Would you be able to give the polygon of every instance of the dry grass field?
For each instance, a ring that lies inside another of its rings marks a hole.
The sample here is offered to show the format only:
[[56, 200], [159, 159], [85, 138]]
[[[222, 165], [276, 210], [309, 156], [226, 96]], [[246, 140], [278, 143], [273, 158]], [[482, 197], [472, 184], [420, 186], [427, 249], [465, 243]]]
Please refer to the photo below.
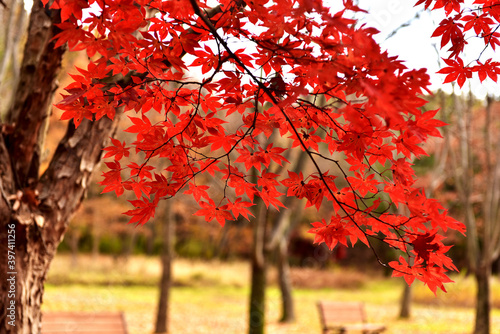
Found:
[[[456, 283], [447, 286], [449, 293], [438, 293], [437, 298], [422, 285], [415, 285], [413, 315], [410, 320], [398, 320], [399, 300], [403, 286], [401, 281], [337, 268], [324, 271], [309, 269], [294, 269], [292, 273], [295, 286], [294, 299], [296, 304], [297, 322], [290, 324], [280, 324], [280, 298], [278, 289], [272, 283], [268, 291], [266, 316], [267, 334], [301, 333], [320, 333], [319, 319], [315, 304], [317, 300], [349, 300], [364, 301], [371, 322], [384, 323], [389, 327], [388, 333], [430, 334], [439, 333], [454, 334], [471, 332], [473, 321], [474, 283], [471, 279], [460, 276], [455, 277]], [[110, 311], [124, 311], [131, 334], [152, 334], [158, 293], [156, 285], [160, 273], [159, 262], [156, 258], [134, 257], [125, 263], [106, 257], [95, 259], [85, 256], [80, 257], [77, 266], [72, 268], [70, 258], [60, 254], [54, 261], [46, 288], [43, 310], [66, 310], [91, 312]], [[232, 262], [228, 263], [179, 260], [174, 265], [174, 286], [172, 290], [170, 323], [171, 333], [220, 333], [237, 334], [246, 332], [246, 315], [248, 295], [249, 266], [244, 262]], [[500, 306], [500, 284], [495, 277], [493, 284], [493, 302], [496, 307]], [[500, 332], [500, 312], [496, 308], [493, 312], [493, 333]], [[273, 282], [275, 273], [271, 270], [269, 281]]]

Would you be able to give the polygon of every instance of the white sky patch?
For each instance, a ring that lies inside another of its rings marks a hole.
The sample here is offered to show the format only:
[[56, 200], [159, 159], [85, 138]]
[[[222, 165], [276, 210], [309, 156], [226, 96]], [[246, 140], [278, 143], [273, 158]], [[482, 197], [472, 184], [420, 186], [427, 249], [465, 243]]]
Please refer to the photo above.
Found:
[[[415, 1], [401, 0], [359, 0], [359, 7], [365, 9], [370, 13], [362, 13], [357, 16], [361, 22], [378, 29], [381, 33], [374, 37], [384, 50], [388, 50], [390, 55], [398, 55], [400, 60], [404, 60], [407, 67], [417, 69], [426, 67], [431, 78], [431, 90], [436, 90], [440, 88], [447, 92], [451, 92], [453, 88], [450, 83], [442, 85], [446, 75], [435, 73], [445, 64], [440, 57], [446, 57], [450, 44], [440, 50], [441, 37], [431, 38], [432, 33], [438, 26], [440, 21], [445, 18], [443, 8], [432, 12], [422, 10], [424, 5], [414, 6]], [[458, 89], [457, 84], [454, 91], [466, 93], [470, 89], [479, 98], [483, 98], [488, 94], [500, 94], [500, 85], [487, 78], [482, 84], [475, 74], [473, 80], [468, 80], [462, 89]], [[472, 60], [476, 59], [484, 48], [484, 44], [480, 38], [467, 39], [466, 53], [463, 57], [465, 63]], [[489, 50], [482, 55], [481, 60], [484, 61], [494, 57], [494, 53]], [[399, 28], [397, 33], [388, 38], [391, 33]], [[406, 27], [400, 27], [407, 22], [411, 23]], [[466, 1], [470, 7], [471, 1]], [[418, 12], [420, 17], [415, 18]]]
[[28, 14], [29, 13], [31, 12], [31, 9], [33, 5], [33, 0], [24, 0], [24, 7]]

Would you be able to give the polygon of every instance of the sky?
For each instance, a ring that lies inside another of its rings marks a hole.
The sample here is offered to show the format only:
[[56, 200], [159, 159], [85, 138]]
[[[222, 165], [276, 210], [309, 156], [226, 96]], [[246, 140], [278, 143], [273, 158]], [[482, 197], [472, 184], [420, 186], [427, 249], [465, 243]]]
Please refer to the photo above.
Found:
[[[413, 6], [416, 0], [359, 0], [359, 7], [368, 10], [368, 14], [359, 15], [360, 21], [378, 29], [381, 33], [375, 37], [384, 49], [388, 50], [390, 55], [398, 55], [400, 60], [404, 60], [407, 67], [412, 68], [427, 68], [431, 79], [431, 90], [436, 90], [440, 88], [448, 92], [452, 91], [452, 84], [442, 85], [445, 75], [436, 73], [444, 64], [440, 57], [445, 57], [446, 52], [440, 51], [442, 55], [438, 54], [440, 38], [431, 38], [432, 33], [444, 17], [444, 13], [441, 9], [432, 14], [428, 11], [423, 11], [423, 5]], [[488, 79], [480, 83], [478, 79], [467, 82], [461, 90], [455, 87], [455, 93], [468, 92], [469, 87], [478, 98], [483, 98], [488, 94], [500, 94], [499, 85]], [[471, 39], [467, 49], [470, 55], [465, 54], [466, 59], [476, 59], [484, 45], [480, 40]], [[493, 55], [484, 53], [482, 60], [489, 58]], [[399, 28], [398, 32], [389, 38], [390, 33]], [[410, 21], [409, 26], [405, 27], [400, 26]], [[415, 18], [418, 12], [420, 17]], [[450, 46], [443, 48], [446, 50]]]

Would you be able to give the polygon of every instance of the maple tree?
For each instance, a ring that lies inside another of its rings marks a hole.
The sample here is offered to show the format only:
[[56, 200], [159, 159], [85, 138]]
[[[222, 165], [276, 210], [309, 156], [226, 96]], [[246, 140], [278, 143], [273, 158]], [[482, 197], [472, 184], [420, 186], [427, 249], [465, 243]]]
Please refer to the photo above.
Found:
[[[387, 264], [394, 269], [394, 276], [403, 276], [410, 285], [415, 278], [426, 283], [433, 292], [448, 281], [447, 270], [457, 270], [445, 252], [451, 247], [443, 245], [441, 232], [453, 229], [464, 232], [463, 225], [447, 215], [446, 209], [435, 200], [427, 198], [422, 189], [415, 188], [411, 159], [426, 154], [420, 146], [429, 136], [441, 136], [437, 128], [445, 124], [433, 118], [436, 111], [420, 111], [425, 102], [420, 95], [428, 91], [429, 77], [424, 70], [410, 70], [398, 59], [381, 50], [372, 37], [378, 31], [369, 27], [357, 27], [350, 13], [363, 11], [350, 1], [344, 1], [342, 10], [334, 13], [319, 1], [248, 1], [220, 1], [216, 10], [207, 11], [209, 5], [203, 1], [105, 1], [55, 2], [51, 7], [62, 7], [62, 32], [55, 37], [57, 46], [67, 43], [71, 50], [85, 50], [92, 60], [86, 69], [79, 69], [58, 107], [63, 110], [62, 119], [74, 119], [76, 127], [84, 119], [114, 118], [116, 108], [123, 106], [133, 124], [125, 130], [137, 136], [131, 143], [115, 141], [106, 150], [108, 170], [103, 175], [104, 192], [114, 191], [118, 197], [126, 190], [135, 192], [137, 199], [130, 201], [134, 208], [126, 212], [131, 223], [144, 224], [153, 216], [159, 201], [183, 192], [192, 195], [201, 207], [195, 214], [220, 223], [251, 215], [249, 209], [259, 197], [267, 207], [282, 208], [281, 195], [307, 199], [307, 206], [332, 206], [333, 216], [312, 224], [316, 242], [326, 242], [331, 249], [338, 243], [354, 245], [358, 240], [370, 247], [371, 239], [380, 239], [415, 260], [411, 266], [403, 256]], [[296, 147], [306, 152], [316, 169], [309, 176], [290, 172], [287, 178], [279, 180], [273, 170], [274, 165], [288, 165], [285, 151]], [[224, 181], [224, 191], [219, 195], [199, 180], [205, 172]], [[143, 156], [143, 164], [122, 166], [120, 158], [132, 153]], [[130, 76], [129, 85], [122, 86], [104, 81], [110, 74]], [[390, 206], [407, 206], [410, 213], [408, 217], [391, 212]], [[266, 146], [262, 138], [269, 137], [275, 131], [282, 139]], [[165, 116], [162, 121], [153, 123], [148, 116], [156, 112]], [[388, 193], [392, 205], [381, 199], [380, 192]], [[155, 167], [158, 160], [167, 160], [164, 170]], [[326, 106], [316, 103], [320, 96], [326, 97]], [[257, 175], [257, 182], [251, 182], [251, 175]], [[200, 73], [188, 72], [197, 67]]]
[[[265, 206], [283, 211], [286, 196], [307, 200], [306, 206], [331, 209], [332, 217], [320, 217], [310, 230], [317, 242], [326, 242], [330, 248], [360, 241], [368, 246], [376, 238], [401, 251], [402, 256], [396, 261], [376, 260], [394, 269], [394, 276], [403, 276], [408, 283], [421, 279], [434, 292], [449, 280], [446, 272], [456, 269], [446, 253], [449, 248], [443, 242], [443, 233], [451, 229], [464, 233], [464, 226], [449, 216], [445, 208], [416, 187], [411, 160], [426, 154], [420, 145], [430, 136], [440, 136], [438, 128], [445, 124], [433, 118], [437, 111], [424, 111], [421, 94], [428, 92], [429, 78], [424, 69], [408, 69], [400, 59], [385, 52], [373, 39], [376, 29], [356, 25], [355, 13], [364, 12], [350, 0], [345, 0], [334, 10], [315, 0], [252, 1], [138, 0], [46, 0], [34, 3], [19, 85], [0, 136], [1, 222], [16, 223], [18, 254], [31, 260], [15, 264], [20, 273], [17, 289], [35, 293], [17, 296], [19, 324], [27, 332], [39, 332], [41, 296], [48, 266], [67, 227], [66, 221], [78, 207], [105, 140], [112, 135], [123, 110], [133, 124], [126, 131], [136, 137], [133, 141], [113, 141], [104, 151], [107, 169], [101, 182], [105, 190], [120, 196], [126, 191], [135, 196], [127, 213], [132, 223], [142, 225], [154, 216], [158, 203], [185, 191], [201, 206], [196, 214], [223, 224], [239, 217], [251, 218], [251, 208], [262, 200]], [[498, 45], [498, 4], [492, 0], [476, 0], [473, 8], [458, 0], [419, 0], [415, 4], [443, 11], [445, 17], [434, 34], [450, 52], [441, 71], [447, 82], [455, 81], [461, 86], [476, 74], [480, 80], [497, 79], [499, 63], [480, 52], [469, 64], [463, 56], [471, 35], [484, 41], [485, 49]], [[43, 176], [39, 172], [43, 125], [54, 89], [56, 74], [66, 46], [72, 50], [85, 50], [90, 60], [88, 68], [79, 68], [57, 108], [63, 110], [62, 118], [73, 121]], [[312, 173], [291, 170], [287, 153], [292, 149], [304, 151], [314, 168]], [[223, 192], [209, 186], [204, 180], [206, 174], [222, 180]], [[137, 155], [135, 163], [125, 163], [123, 157]], [[1, 329], [8, 328], [5, 313], [0, 318]], [[284, 178], [276, 170], [287, 168]]]

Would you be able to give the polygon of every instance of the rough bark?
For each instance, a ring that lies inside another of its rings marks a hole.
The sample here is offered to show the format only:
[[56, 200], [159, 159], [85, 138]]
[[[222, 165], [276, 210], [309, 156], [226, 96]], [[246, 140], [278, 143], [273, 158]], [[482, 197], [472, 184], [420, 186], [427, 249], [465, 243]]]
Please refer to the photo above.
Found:
[[[50, 113], [50, 107], [57, 84], [56, 78], [61, 65], [64, 48], [55, 49], [51, 39], [59, 30], [53, 25], [58, 22], [58, 12], [43, 8], [41, 2], [35, 2], [30, 18], [27, 43], [25, 48], [19, 83], [14, 92], [14, 102], [6, 118], [7, 123], [1, 126], [0, 143], [0, 223], [2, 230], [0, 234], [0, 333], [41, 333], [41, 316], [40, 307], [43, 300], [44, 283], [50, 263], [66, 231], [69, 219], [82, 202], [92, 172], [100, 159], [102, 149], [118, 123], [104, 118], [97, 122], [83, 122], [77, 130], [70, 122], [66, 135], [61, 141], [45, 173], [39, 178], [40, 155], [45, 129], [44, 125]], [[15, 242], [9, 244], [9, 236]]]
[[164, 214], [159, 218], [162, 226], [162, 242], [163, 246], [161, 255], [162, 273], [161, 279], [159, 283], [159, 289], [160, 293], [157, 312], [155, 331], [155, 333], [168, 333], [169, 308], [170, 290], [172, 283], [172, 263], [174, 255], [175, 229], [175, 219], [173, 216], [171, 206], [171, 200], [165, 202]]
[[[16, 201], [3, 201], [0, 217], [4, 231], [10, 226], [15, 226], [15, 277], [15, 289], [14, 298], [8, 298], [6, 286], [2, 283], [2, 305], [8, 305], [13, 300], [15, 304], [15, 315], [16, 327], [8, 326], [7, 310], [3, 307], [0, 317], [0, 333], [40, 333], [41, 323], [40, 306], [42, 302], [44, 281], [50, 264], [67, 228], [67, 222], [83, 200], [90, 176], [100, 158], [102, 148], [114, 130], [116, 123], [104, 118], [97, 122], [85, 122], [76, 130], [70, 125], [66, 135], [60, 144], [49, 167], [36, 185], [39, 196], [35, 205], [22, 197], [19, 202], [20, 207], [15, 211]], [[2, 282], [11, 277], [4, 277], [6, 273], [11, 272], [7, 266], [6, 233], [2, 232], [0, 270]], [[17, 189], [11, 185], [2, 189], [5, 194], [14, 194], [23, 189]], [[2, 180], [4, 185], [7, 178], [4, 174]], [[25, 189], [25, 196], [30, 193]]]
[[5, 139], [12, 159], [15, 181], [18, 187], [29, 187], [38, 180], [41, 146], [40, 139], [44, 137], [44, 125], [49, 116], [52, 98], [57, 87], [57, 82], [56, 78], [59, 72], [65, 48], [54, 48], [54, 43], [51, 39], [60, 31], [55, 25], [60, 22], [58, 12], [51, 10], [45, 10], [40, 2], [35, 2], [30, 17], [27, 42], [25, 47], [18, 86], [13, 95], [14, 99], [6, 120], [11, 128]]

